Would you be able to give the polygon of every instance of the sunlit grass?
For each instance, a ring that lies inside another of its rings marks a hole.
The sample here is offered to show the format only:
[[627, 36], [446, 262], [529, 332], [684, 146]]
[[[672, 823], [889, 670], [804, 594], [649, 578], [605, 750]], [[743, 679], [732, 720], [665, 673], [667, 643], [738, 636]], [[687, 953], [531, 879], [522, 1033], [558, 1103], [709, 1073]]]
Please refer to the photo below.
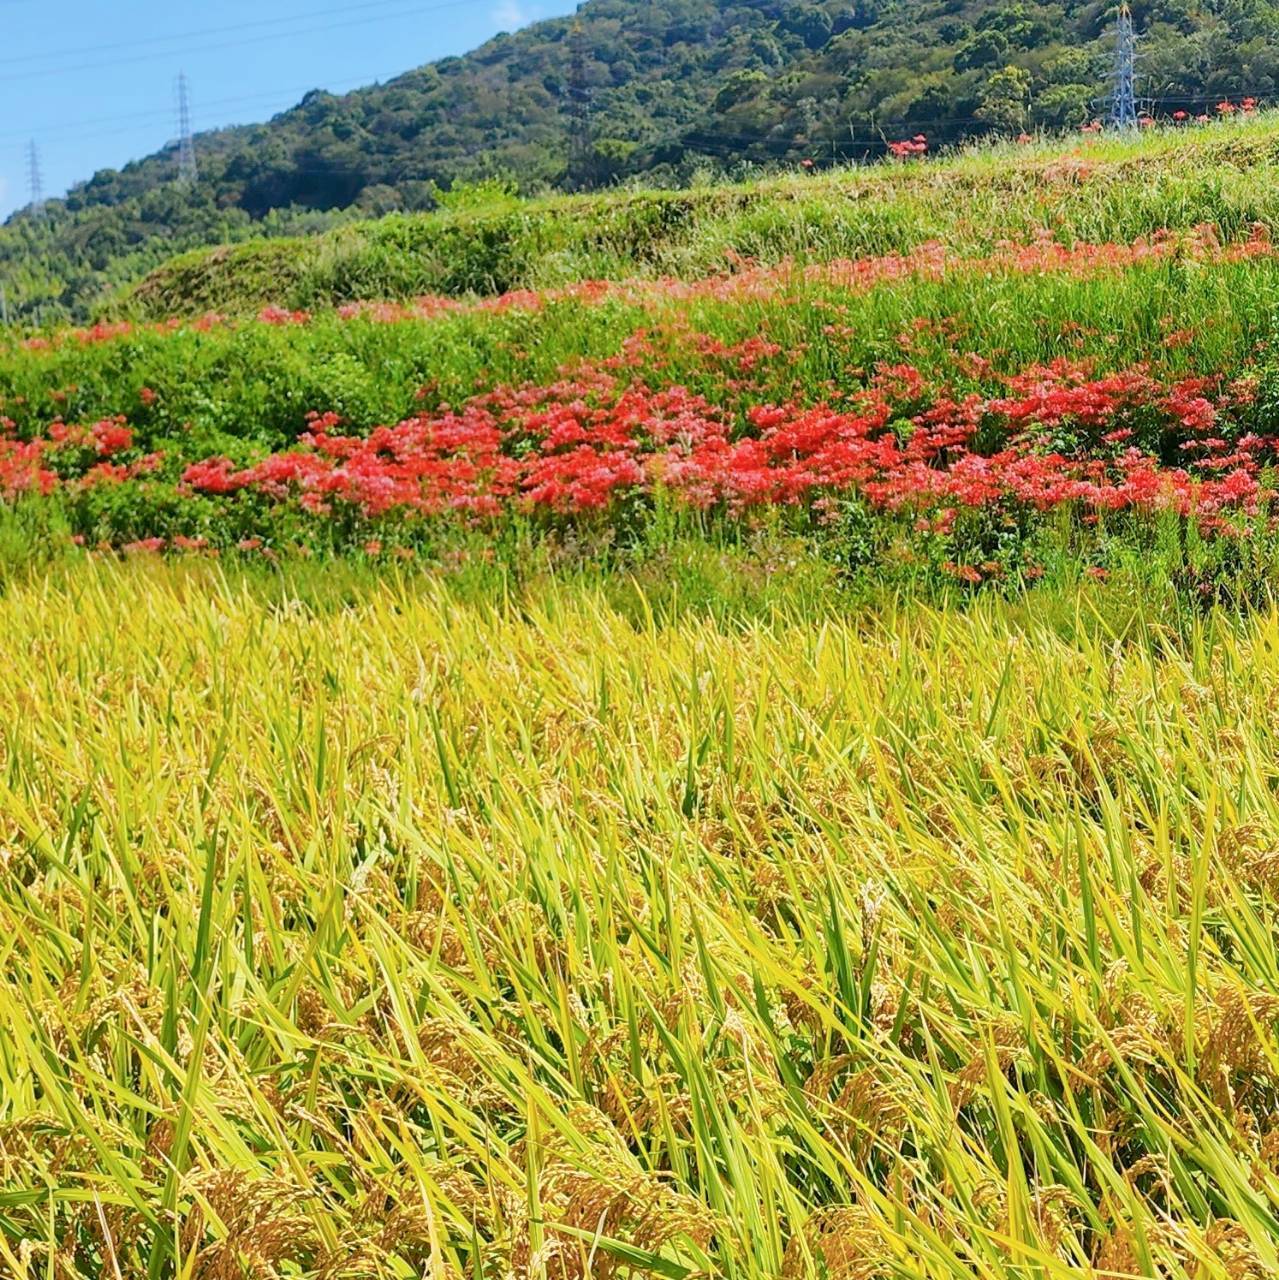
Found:
[[805, 603], [740, 618], [619, 612], [582, 584], [469, 603], [425, 579], [368, 584], [336, 598], [274, 590], [206, 568], [98, 564], [12, 585], [0, 603], [8, 656], [0, 680], [0, 1267], [14, 1276], [870, 1276], [1265, 1275], [1275, 1271], [1279, 978], [1274, 942], [1279, 836], [1279, 612], [1158, 627], [1140, 607], [1108, 608], [1106, 590], [940, 612], [914, 607], [850, 616]]
[[847, 165], [814, 174], [796, 171], [673, 191], [631, 188], [389, 217], [339, 228], [322, 236], [186, 254], [161, 267], [134, 288], [106, 304], [106, 311], [158, 319], [215, 310], [250, 315], [266, 302], [318, 309], [351, 299], [500, 293], [513, 288], [543, 288], [591, 278], [705, 276], [745, 256], [773, 263], [789, 258], [809, 262], [901, 251], [935, 238], [966, 254], [987, 252], [1002, 239], [1028, 239], [1046, 224], [1064, 240], [1125, 241], [1169, 227], [1184, 229], [1209, 221], [1232, 239], [1257, 220], [1275, 222], [1275, 112], [1199, 126], [1157, 129], [1134, 136], [1046, 136], [1026, 145], [988, 142], [921, 162]]

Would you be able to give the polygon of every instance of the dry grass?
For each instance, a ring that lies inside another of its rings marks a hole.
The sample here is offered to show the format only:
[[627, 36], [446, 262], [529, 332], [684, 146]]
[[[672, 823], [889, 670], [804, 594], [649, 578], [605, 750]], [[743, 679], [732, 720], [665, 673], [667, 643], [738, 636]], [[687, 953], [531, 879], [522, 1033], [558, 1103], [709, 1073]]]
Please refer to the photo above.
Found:
[[787, 616], [739, 627], [697, 619], [634, 629], [586, 590], [553, 592], [534, 606], [464, 607], [429, 586], [372, 589], [346, 610], [280, 606], [200, 569], [92, 565], [0, 598], [0, 1045], [0, 1274], [17, 1277], [466, 1277], [709, 1276], [768, 1278], [1167, 1276], [1244, 1280], [1279, 1268], [1279, 1039], [1275, 919], [1279, 882], [1279, 614], [1208, 624], [1175, 641], [1138, 620], [1119, 638], [1100, 625], [1027, 624], [1008, 606], [868, 618]]

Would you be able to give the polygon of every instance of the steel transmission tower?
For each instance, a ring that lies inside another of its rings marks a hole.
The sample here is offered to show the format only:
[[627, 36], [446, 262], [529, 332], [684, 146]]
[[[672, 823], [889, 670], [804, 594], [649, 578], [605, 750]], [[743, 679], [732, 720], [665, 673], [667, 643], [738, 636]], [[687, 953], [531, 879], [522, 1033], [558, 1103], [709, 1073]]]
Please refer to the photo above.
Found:
[[592, 93], [586, 77], [586, 50], [584, 29], [580, 21], [574, 24], [570, 37], [570, 66], [567, 92], [570, 136], [570, 154], [569, 177], [573, 186], [589, 186], [592, 175], [592, 136], [591, 119]]
[[178, 82], [179, 145], [179, 181], [193, 185], [198, 181], [198, 167], [192, 130], [188, 80], [184, 72], [179, 75]]
[[29, 208], [33, 216], [39, 218], [44, 217], [46, 209], [43, 191], [43, 183], [39, 152], [37, 144], [33, 138], [28, 145], [28, 178], [30, 198]]
[[1112, 72], [1113, 86], [1110, 98], [1109, 125], [1117, 130], [1130, 130], [1137, 128], [1138, 108], [1135, 90], [1136, 70], [1136, 38], [1131, 13], [1127, 4], [1122, 4], [1119, 10], [1114, 68]]

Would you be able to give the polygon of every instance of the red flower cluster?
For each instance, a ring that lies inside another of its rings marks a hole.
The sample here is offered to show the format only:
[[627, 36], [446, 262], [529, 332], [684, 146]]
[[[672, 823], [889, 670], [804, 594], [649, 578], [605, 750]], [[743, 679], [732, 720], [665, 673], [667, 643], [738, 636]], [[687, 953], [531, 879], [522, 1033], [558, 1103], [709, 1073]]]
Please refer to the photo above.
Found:
[[58, 476], [41, 463], [47, 442], [43, 440], [24, 442], [13, 437], [12, 432], [14, 425], [10, 419], [0, 418], [0, 499], [11, 501], [18, 495], [35, 492], [47, 495], [57, 486]]
[[0, 418], [0, 499], [12, 500], [17, 495], [30, 492], [49, 494], [69, 472], [82, 483], [90, 485], [103, 481], [120, 481], [154, 469], [159, 460], [154, 455], [134, 460], [130, 466], [122, 466], [111, 460], [133, 449], [134, 434], [125, 419], [116, 417], [85, 426], [56, 421], [49, 426], [45, 436], [26, 441], [17, 439], [11, 419]]
[[310, 313], [302, 310], [290, 310], [274, 306], [269, 306], [262, 309], [258, 316], [259, 322], [265, 325], [277, 327], [286, 327], [292, 325], [304, 325], [309, 323], [312, 318]]
[[920, 134], [909, 140], [894, 141], [887, 144], [890, 152], [896, 158], [905, 159], [926, 154], [928, 150], [928, 143], [925, 135]]
[[[624, 496], [660, 487], [696, 507], [813, 503], [831, 491], [858, 491], [877, 508], [939, 512], [1011, 502], [1039, 512], [1068, 503], [1096, 511], [1168, 509], [1208, 517], [1228, 507], [1253, 510], [1261, 499], [1258, 469], [1275, 451], [1275, 439], [1238, 433], [1231, 416], [1248, 403], [1248, 384], [1222, 389], [1218, 380], [1185, 380], [1164, 386], [1141, 368], [1096, 376], [1088, 364], [1059, 360], [1006, 379], [1004, 396], [956, 400], [931, 389], [910, 365], [880, 366], [868, 387], [845, 405], [763, 404], [739, 417], [682, 387], [655, 390], [618, 381], [599, 367], [556, 385], [502, 390], [359, 437], [339, 434], [335, 417], [316, 418], [298, 450], [275, 454], [246, 469], [216, 458], [188, 467], [183, 482], [194, 491], [223, 496], [250, 494], [272, 503], [295, 501], [314, 515], [328, 515], [341, 503], [367, 517], [461, 512], [485, 517], [509, 509], [574, 515], [607, 509]], [[976, 451], [977, 437], [1003, 440], [995, 452]], [[1159, 453], [1178, 451], [1185, 462], [1165, 466]], [[1139, 428], [1147, 448], [1134, 442]]]
[[[842, 401], [765, 403], [754, 372], [783, 353], [762, 334], [737, 344], [679, 328], [679, 346], [698, 353], [739, 408], [676, 385], [653, 389], [633, 372], [661, 354], [656, 337], [639, 332], [619, 355], [574, 369], [553, 385], [504, 388], [358, 436], [343, 433], [337, 415], [314, 416], [299, 446], [243, 467], [215, 457], [185, 467], [180, 488], [224, 501], [293, 507], [320, 519], [341, 511], [367, 520], [459, 514], [466, 518], [493, 517], [510, 510], [565, 516], [606, 511], [625, 498], [663, 489], [691, 506], [737, 511], [759, 504], [811, 505], [818, 515], [828, 494], [853, 490], [882, 510], [912, 510], [929, 530], [945, 534], [959, 509], [1014, 504], [1030, 512], [1071, 504], [1093, 512], [1160, 508], [1211, 518], [1226, 507], [1252, 510], [1263, 501], [1258, 472], [1276, 455], [1276, 439], [1247, 430], [1257, 385], [1248, 379], [1197, 378], [1162, 383], [1144, 366], [1100, 373], [1090, 361], [1059, 360], [1001, 377], [978, 355], [955, 355], [956, 365], [995, 393], [957, 397], [909, 364], [879, 365], [865, 387]], [[84, 426], [55, 421], [39, 439], [19, 440], [12, 422], [0, 418], [0, 497], [126, 483], [159, 470], [159, 455], [140, 456], [129, 423], [119, 417]], [[1091, 261], [1101, 250], [1067, 250], [1048, 240], [1005, 250], [1010, 261]], [[1221, 253], [1269, 252], [1269, 241], [1257, 237]], [[1158, 256], [1170, 242], [1155, 241], [1123, 252]], [[921, 271], [945, 260], [938, 251], [913, 263]], [[906, 351], [923, 334], [902, 335]]]

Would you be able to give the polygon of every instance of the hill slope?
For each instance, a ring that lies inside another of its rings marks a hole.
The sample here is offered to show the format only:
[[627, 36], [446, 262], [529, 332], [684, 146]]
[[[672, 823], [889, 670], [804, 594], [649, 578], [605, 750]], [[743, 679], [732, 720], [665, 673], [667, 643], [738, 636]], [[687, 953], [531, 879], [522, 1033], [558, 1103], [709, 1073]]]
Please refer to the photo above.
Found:
[[[925, 132], [938, 143], [995, 130], [1073, 126], [1088, 116], [1105, 67], [1110, 8], [1094, 1], [1007, 0], [1002, 3], [906, 0], [587, 0], [576, 19], [551, 20], [379, 85], [340, 97], [317, 91], [269, 123], [214, 132], [199, 138], [203, 178], [196, 194], [173, 187], [173, 149], [95, 176], [51, 208], [47, 224], [18, 214], [0, 234], [0, 268], [20, 313], [84, 314], [106, 287], [138, 276], [171, 254], [195, 246], [326, 226], [339, 218], [431, 207], [436, 186], [507, 173], [526, 188], [600, 186], [632, 175], [675, 184], [705, 165], [723, 168], [882, 153], [885, 134]], [[1197, 109], [1227, 94], [1267, 96], [1279, 81], [1279, 15], [1261, 0], [1239, 0], [1227, 7], [1156, 3], [1140, 7], [1146, 88], [1166, 105]], [[589, 104], [590, 147], [569, 145], [573, 102]]]
[[869, 255], [908, 253], [933, 240], [970, 254], [990, 253], [1003, 241], [1032, 242], [1049, 224], [1060, 241], [1125, 242], [1210, 222], [1229, 238], [1244, 236], [1252, 225], [1279, 226], [1279, 115], [1268, 111], [1251, 120], [1092, 139], [1066, 152], [1059, 143], [983, 145], [925, 164], [848, 166], [817, 174], [790, 174], [735, 184], [707, 184], [684, 190], [613, 191], [522, 200], [500, 196], [421, 214], [393, 214], [324, 233], [194, 251], [165, 263], [103, 310], [107, 315], [152, 321], [215, 312], [231, 316], [252, 315], [269, 306], [316, 311], [354, 301], [415, 299], [427, 295], [463, 298], [569, 286], [583, 281], [670, 277], [689, 280], [739, 271], [747, 264], [814, 263]]

